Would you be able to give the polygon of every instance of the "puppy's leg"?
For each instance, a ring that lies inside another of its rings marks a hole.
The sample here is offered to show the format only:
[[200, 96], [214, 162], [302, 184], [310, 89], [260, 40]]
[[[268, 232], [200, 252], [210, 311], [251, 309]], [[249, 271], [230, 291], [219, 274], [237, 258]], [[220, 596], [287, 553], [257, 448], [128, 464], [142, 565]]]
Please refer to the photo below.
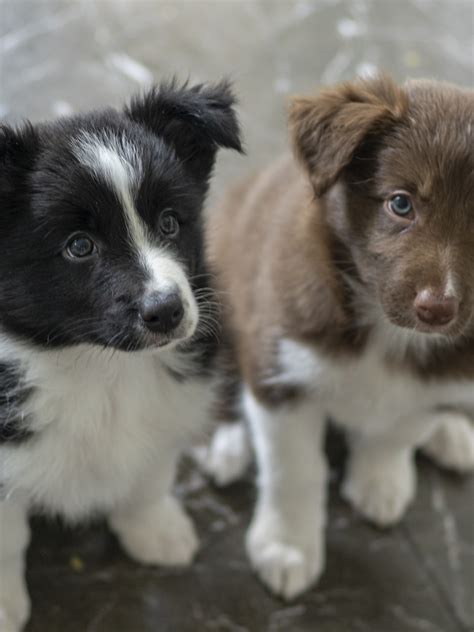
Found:
[[252, 564], [262, 581], [275, 593], [287, 599], [291, 599], [306, 589], [317, 580], [324, 566], [324, 541], [326, 481], [326, 465], [321, 445], [324, 428], [324, 416], [318, 417], [313, 402], [307, 399], [294, 404], [269, 409], [256, 400], [249, 390], [244, 395], [245, 410], [250, 424], [259, 470], [259, 496], [253, 520], [247, 535], [247, 550]]
[[386, 424], [387, 430], [376, 435], [354, 434], [349, 437], [350, 455], [342, 491], [343, 496], [366, 518], [381, 527], [387, 527], [395, 523], [400, 519], [415, 496], [416, 486], [415, 449], [435, 430], [437, 422], [430, 417], [421, 415], [418, 419], [401, 419], [391, 424]]
[[125, 550], [131, 557], [144, 564], [183, 566], [191, 563], [198, 548], [198, 539], [192, 523], [171, 491], [175, 470], [175, 459], [167, 455], [159, 455], [157, 467], [151, 470], [147, 478], [136, 491], [134, 497], [117, 508], [109, 517], [109, 522], [112, 529], [118, 536]]
[[242, 478], [252, 463], [253, 455], [249, 433], [244, 421], [239, 421], [219, 424], [208, 446], [200, 446], [194, 450], [194, 457], [202, 471], [213, 480], [217, 486], [226, 486]]
[[26, 508], [22, 505], [10, 500], [0, 501], [0, 632], [17, 632], [22, 629], [29, 617], [30, 611], [30, 604], [24, 576], [25, 554], [29, 539], [29, 529]]
[[422, 447], [423, 452], [439, 465], [444, 468], [462, 473], [466, 473], [474, 470], [474, 426], [472, 422], [465, 414], [454, 410], [436, 413], [439, 427]]
[[194, 450], [194, 457], [202, 471], [218, 486], [226, 486], [243, 477], [253, 460], [253, 455], [248, 428], [242, 419], [241, 400], [241, 384], [238, 368], [235, 363], [235, 358], [231, 349], [224, 346], [221, 359], [221, 378], [216, 391], [216, 400], [213, 411], [213, 415], [215, 419], [223, 420], [218, 425], [209, 444], [205, 446], [200, 446]]

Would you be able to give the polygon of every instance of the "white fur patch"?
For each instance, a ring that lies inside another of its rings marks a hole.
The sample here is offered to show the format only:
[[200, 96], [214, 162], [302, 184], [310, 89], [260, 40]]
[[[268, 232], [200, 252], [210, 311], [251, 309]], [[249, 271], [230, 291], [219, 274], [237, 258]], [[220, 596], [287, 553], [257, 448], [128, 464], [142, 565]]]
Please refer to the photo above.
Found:
[[112, 515], [110, 523], [112, 528], [118, 535], [122, 545], [131, 557], [144, 564], [183, 566], [190, 564], [198, 548], [198, 540], [192, 523], [176, 500], [172, 496], [167, 496], [159, 502], [143, 509], [139, 515], [132, 511], [121, 512], [117, 515]]
[[402, 516], [408, 506], [414, 498], [416, 486], [416, 471], [411, 450], [387, 452], [376, 448], [369, 452], [355, 449], [351, 454], [342, 491], [344, 498], [350, 502], [369, 520], [380, 527], [386, 527], [396, 523]]
[[451, 411], [438, 412], [435, 416], [439, 417], [440, 425], [438, 429], [423, 446], [423, 451], [440, 466], [447, 469], [463, 473], [474, 471], [474, 424], [464, 413], [455, 410]]
[[264, 380], [264, 384], [268, 386], [282, 384], [299, 385], [303, 385], [307, 388], [311, 388], [311, 385], [317, 386], [318, 382], [318, 373], [322, 369], [315, 360], [315, 356], [313, 350], [309, 347], [295, 342], [289, 339], [281, 339], [279, 342], [278, 355], [278, 362], [279, 372]]
[[318, 408], [323, 407], [326, 413], [343, 425], [369, 433], [382, 433], [406, 416], [419, 416], [439, 406], [462, 406], [474, 412], [474, 387], [471, 381], [443, 380], [424, 383], [417, 379], [408, 371], [394, 371], [385, 361], [387, 350], [394, 343], [388, 336], [377, 333], [369, 342], [368, 347], [359, 355], [339, 360], [330, 356], [318, 353], [315, 349], [292, 340], [282, 340], [280, 344], [279, 363], [282, 368], [281, 383], [299, 385], [317, 394]]
[[30, 604], [26, 588], [23, 557], [24, 551], [29, 541], [29, 531], [25, 509], [20, 505], [12, 505], [8, 501], [0, 502], [0, 631], [5, 632], [16, 632], [22, 629], [29, 616]]
[[[17, 347], [15, 355], [26, 372], [25, 384], [36, 388], [24, 411], [32, 414], [32, 431], [39, 431], [34, 440], [11, 448], [7, 445], [0, 446], [1, 479], [14, 500], [18, 494], [26, 495], [30, 502], [72, 520], [86, 516], [95, 511], [106, 511], [136, 493], [136, 486], [146, 486], [148, 476], [158, 492], [161, 468], [167, 468], [169, 457], [177, 454], [194, 434], [201, 431], [207, 420], [212, 391], [211, 384], [192, 379], [181, 383], [173, 379], [164, 367], [158, 354], [109, 352], [86, 345], [54, 352], [34, 352], [30, 349]], [[166, 484], [171, 482], [166, 474]]]
[[242, 422], [220, 423], [213, 436], [209, 446], [198, 446], [193, 451], [193, 455], [200, 468], [219, 486], [226, 486], [240, 479], [245, 473], [252, 462], [253, 453], [247, 426]]
[[457, 291], [455, 279], [453, 274], [451, 270], [449, 271], [448, 271], [446, 284], [445, 291], [445, 296], [450, 297], [457, 297]]

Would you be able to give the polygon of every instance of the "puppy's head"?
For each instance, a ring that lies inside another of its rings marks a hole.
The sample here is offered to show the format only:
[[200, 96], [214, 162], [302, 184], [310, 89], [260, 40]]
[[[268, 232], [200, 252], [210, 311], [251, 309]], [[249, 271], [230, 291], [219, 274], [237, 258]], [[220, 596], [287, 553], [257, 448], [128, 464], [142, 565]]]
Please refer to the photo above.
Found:
[[324, 91], [315, 97], [295, 100], [290, 113], [290, 123], [296, 154], [308, 172], [317, 196], [322, 196], [327, 220], [343, 249], [342, 257], [352, 262], [345, 272], [356, 278], [367, 294], [368, 302], [398, 327], [450, 337], [474, 332], [474, 93], [446, 84], [424, 81], [413, 81], [400, 88], [387, 76], [347, 83]]
[[84, 343], [130, 350], [170, 346], [194, 336], [200, 317], [200, 286], [206, 285], [202, 257], [201, 210], [218, 147], [240, 150], [239, 129], [233, 108], [234, 100], [229, 85], [224, 82], [214, 86], [180, 86], [171, 81], [134, 100], [123, 111], [107, 110], [16, 130], [3, 125], [0, 130], [0, 329], [25, 341], [46, 347], [67, 346]]

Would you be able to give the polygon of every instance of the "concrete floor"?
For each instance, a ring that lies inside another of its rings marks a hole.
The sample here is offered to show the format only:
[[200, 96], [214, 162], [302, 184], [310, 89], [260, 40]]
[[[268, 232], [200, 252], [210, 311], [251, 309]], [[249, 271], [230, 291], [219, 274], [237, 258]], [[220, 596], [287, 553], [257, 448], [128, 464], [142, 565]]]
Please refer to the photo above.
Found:
[[[248, 158], [221, 155], [213, 194], [229, 182], [270, 159], [285, 146], [284, 109], [286, 96], [383, 66], [400, 79], [409, 76], [430, 76], [473, 86], [474, 3], [470, 0], [365, 0], [231, 1], [103, 1], [0, 0], [0, 117], [12, 122], [26, 117], [37, 120], [105, 104], [119, 104], [132, 93], [171, 73], [199, 80], [233, 76], [239, 94]], [[271, 598], [252, 576], [243, 552], [243, 536], [253, 502], [252, 478], [224, 493], [211, 489], [196, 471], [187, 466], [178, 488], [199, 525], [203, 547], [194, 568], [184, 573], [143, 568], [126, 559], [102, 524], [72, 531], [37, 520], [34, 525], [34, 536], [29, 558], [28, 581], [34, 605], [28, 632], [275, 632], [449, 632], [474, 630], [474, 481], [443, 475], [426, 462], [420, 462], [420, 486], [416, 503], [398, 528], [382, 533], [364, 524], [339, 499], [337, 486], [342, 458], [337, 441], [332, 443], [334, 475], [331, 497], [327, 570], [318, 587], [290, 605]]]

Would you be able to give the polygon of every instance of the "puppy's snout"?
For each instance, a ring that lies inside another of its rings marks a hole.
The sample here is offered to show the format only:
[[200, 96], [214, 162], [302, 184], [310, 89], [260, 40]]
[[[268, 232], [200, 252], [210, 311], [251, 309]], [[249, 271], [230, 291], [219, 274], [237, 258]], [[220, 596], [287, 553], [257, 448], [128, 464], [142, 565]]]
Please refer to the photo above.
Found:
[[423, 323], [432, 326], [438, 326], [447, 325], [455, 319], [458, 313], [459, 303], [455, 297], [438, 295], [432, 289], [424, 289], [418, 293], [414, 303], [417, 318]]
[[139, 309], [139, 313], [143, 323], [151, 332], [165, 334], [171, 332], [179, 325], [183, 318], [184, 314], [184, 307], [181, 297], [177, 291], [169, 292], [157, 292], [150, 294], [143, 299]]

